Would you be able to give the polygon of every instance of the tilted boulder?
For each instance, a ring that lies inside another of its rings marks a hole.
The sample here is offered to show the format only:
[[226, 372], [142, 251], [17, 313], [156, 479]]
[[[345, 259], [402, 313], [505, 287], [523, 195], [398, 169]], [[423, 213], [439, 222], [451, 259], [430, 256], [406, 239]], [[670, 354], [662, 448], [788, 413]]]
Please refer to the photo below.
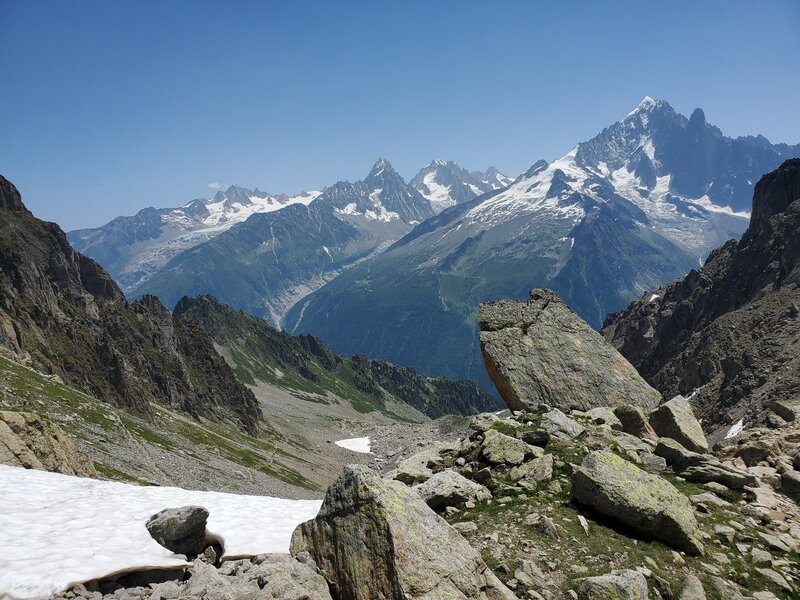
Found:
[[82, 453], [58, 425], [46, 421], [31, 413], [0, 411], [0, 464], [56, 472], [69, 475], [96, 477], [97, 475], [92, 461]]
[[630, 404], [649, 409], [656, 407], [661, 396], [639, 376], [633, 366], [584, 321], [568, 308], [554, 292], [544, 289], [533, 289], [527, 304], [508, 300], [481, 303], [479, 310], [480, 342], [488, 373], [509, 408], [514, 411], [533, 410], [541, 404], [568, 410], [587, 410], [594, 407]]
[[553, 475], [554, 458], [552, 454], [546, 454], [542, 456], [526, 462], [519, 466], [512, 468], [509, 472], [509, 478], [513, 481], [523, 480], [535, 483], [540, 483], [552, 479]]
[[587, 411], [586, 416], [592, 420], [595, 424], [603, 425], [604, 424], [615, 430], [623, 430], [622, 424], [618, 417], [614, 414], [613, 410], [608, 407], [597, 407]]
[[572, 498], [578, 503], [592, 508], [600, 514], [613, 518], [643, 533], [691, 554], [702, 554], [703, 550], [699, 530], [690, 501], [666, 480], [646, 472], [609, 451], [595, 451], [586, 456], [581, 466], [572, 475]]
[[700, 424], [695, 417], [688, 400], [682, 396], [677, 396], [657, 408], [650, 414], [650, 424], [658, 435], [662, 437], [672, 438], [691, 451], [703, 453], [708, 452], [708, 444]]
[[349, 465], [329, 488], [317, 517], [298, 526], [293, 534], [290, 551], [294, 555], [308, 552], [328, 582], [333, 598], [358, 600], [414, 598], [418, 600], [450, 599], [455, 600], [517, 600], [515, 595], [500, 582], [466, 540], [430, 508], [415, 491], [396, 481], [383, 479], [364, 465]]
[[204, 507], [196, 506], [186, 506], [175, 508], [167, 508], [151, 516], [146, 523], [146, 527], [153, 538], [160, 544], [173, 552], [190, 556], [195, 556], [204, 551], [206, 539], [206, 526], [209, 513]]
[[433, 475], [430, 479], [414, 488], [431, 509], [438, 511], [450, 506], [460, 506], [468, 501], [481, 502], [489, 499], [493, 495], [487, 488], [466, 478], [452, 470], [445, 470]]

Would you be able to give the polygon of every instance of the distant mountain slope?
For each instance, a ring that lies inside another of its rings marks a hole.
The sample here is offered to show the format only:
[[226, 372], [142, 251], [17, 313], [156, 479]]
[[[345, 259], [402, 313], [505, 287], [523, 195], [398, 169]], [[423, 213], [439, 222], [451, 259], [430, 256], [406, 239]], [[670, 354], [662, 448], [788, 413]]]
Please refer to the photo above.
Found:
[[796, 402], [800, 388], [800, 239], [800, 159], [792, 159], [762, 178], [756, 186], [753, 198], [751, 223], [739, 242], [731, 241], [712, 252], [704, 266], [671, 283], [645, 295], [620, 313], [609, 315], [602, 332], [652, 385], [667, 397], [682, 394], [689, 395], [707, 431], [719, 431], [721, 436], [738, 420], [743, 419], [746, 427], [763, 424], [769, 420], [768, 403], [775, 400]]
[[292, 391], [302, 397], [310, 392], [323, 398], [330, 393], [347, 400], [360, 412], [375, 410], [386, 411], [387, 400], [403, 401], [433, 419], [448, 414], [472, 414], [502, 408], [502, 403], [469, 381], [426, 377], [406, 368], [360, 356], [346, 359], [330, 351], [322, 342], [310, 335], [295, 336], [275, 330], [264, 321], [221, 304], [208, 295], [195, 298], [182, 298], [174, 313], [183, 320], [198, 323], [224, 351], [234, 365], [240, 380], [253, 384], [258, 380]]
[[58, 225], [38, 220], [26, 209], [16, 188], [0, 175], [0, 346], [43, 372], [49, 373], [84, 392], [146, 416], [153, 415], [153, 402], [214, 419], [232, 420], [248, 431], [254, 433], [262, 414], [251, 391], [239, 383], [204, 331], [193, 323], [174, 319], [168, 310], [152, 296], [129, 304], [111, 278], [97, 263], [75, 251]]
[[468, 172], [452, 161], [435, 160], [422, 169], [411, 179], [410, 184], [429, 200], [433, 208], [437, 213], [451, 206], [471, 200], [485, 193], [502, 188], [507, 187], [513, 180], [491, 167], [485, 172]]
[[306, 192], [295, 196], [271, 195], [257, 189], [251, 190], [237, 186], [230, 186], [227, 190], [218, 192], [213, 199], [196, 199], [179, 208], [164, 209], [146, 208], [129, 217], [118, 217], [102, 227], [72, 231], [66, 235], [75, 249], [94, 259], [105, 267], [126, 293], [141, 284], [177, 254], [210, 239], [254, 214], [272, 212], [293, 204], [307, 205], [321, 192]]
[[675, 112], [668, 103], [646, 98], [632, 113], [552, 163], [539, 161], [508, 187], [452, 207], [420, 225], [384, 253], [349, 270], [292, 308], [283, 323], [291, 331], [317, 334], [337, 352], [348, 354], [363, 352], [430, 373], [469, 378], [489, 385], [477, 347], [476, 311], [480, 301], [496, 298], [524, 298], [531, 287], [551, 287], [588, 322], [599, 328], [606, 313], [620, 309], [642, 293], [689, 271], [713, 248], [730, 238], [738, 238], [747, 226], [749, 214], [740, 197], [763, 171], [771, 170], [798, 146], [772, 145], [763, 138], [726, 138], [696, 110], [690, 120]]
[[131, 292], [132, 298], [152, 293], [171, 306], [185, 295], [212, 294], [225, 303], [278, 324], [287, 310], [298, 300], [336, 276], [341, 270], [386, 247], [409, 231], [415, 225], [434, 214], [429, 201], [405, 182], [386, 160], [380, 158], [365, 179], [354, 183], [340, 182], [328, 188], [308, 205], [298, 203], [274, 212], [255, 214], [216, 237], [176, 256], [159, 271]]

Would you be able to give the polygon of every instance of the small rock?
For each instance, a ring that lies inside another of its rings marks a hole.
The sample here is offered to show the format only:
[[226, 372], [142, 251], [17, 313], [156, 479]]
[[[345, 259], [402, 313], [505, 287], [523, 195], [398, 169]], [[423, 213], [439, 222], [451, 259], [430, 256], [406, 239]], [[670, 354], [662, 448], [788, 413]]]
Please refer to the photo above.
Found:
[[199, 506], [185, 506], [183, 507], [165, 509], [151, 516], [147, 521], [146, 526], [150, 534], [158, 543], [175, 553], [185, 555], [189, 557], [198, 555], [204, 550], [206, 537], [206, 525], [209, 514], [207, 509]]
[[478, 530], [476, 523], [469, 521], [465, 521], [463, 522], [459, 522], [452, 525], [459, 533], [464, 534], [473, 532]]
[[540, 426], [552, 436], [568, 439], [573, 439], [582, 434], [585, 430], [582, 426], [558, 409], [554, 409], [543, 414], [540, 421]]
[[541, 533], [549, 537], [558, 539], [559, 535], [553, 521], [549, 517], [534, 513], [525, 516], [524, 525], [532, 527]]
[[444, 470], [434, 475], [425, 482], [414, 487], [417, 492], [432, 509], [439, 511], [451, 507], [457, 507], [469, 501], [482, 502], [491, 498], [491, 492], [482, 485], [469, 480], [452, 470]]
[[682, 591], [680, 596], [680, 600], [706, 600], [706, 596], [701, 582], [697, 577], [691, 574], [687, 574], [684, 578], [682, 584]]
[[589, 410], [585, 413], [587, 417], [591, 419], [595, 424], [602, 425], [607, 425], [612, 429], [619, 430], [623, 429], [621, 421], [614, 413], [611, 408], [605, 407], [597, 407]]
[[780, 478], [780, 491], [785, 495], [795, 500], [800, 501], [800, 472], [794, 470], [783, 472]]
[[759, 567], [755, 567], [755, 571], [757, 572], [774, 584], [790, 594], [793, 590], [792, 587], [782, 575], [772, 569]]

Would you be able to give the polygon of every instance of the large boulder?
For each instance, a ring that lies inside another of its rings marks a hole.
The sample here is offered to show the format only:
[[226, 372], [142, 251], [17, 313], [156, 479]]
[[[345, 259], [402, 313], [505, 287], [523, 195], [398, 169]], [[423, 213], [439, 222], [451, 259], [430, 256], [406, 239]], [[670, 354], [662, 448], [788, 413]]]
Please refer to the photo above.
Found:
[[429, 508], [416, 492], [397, 481], [381, 479], [378, 474], [361, 464], [344, 467], [342, 474], [329, 488], [317, 517], [298, 526], [291, 540], [291, 553], [296, 556], [306, 552], [314, 559], [320, 571], [328, 582], [333, 598], [359, 600], [413, 598], [420, 600], [449, 599], [516, 600], [516, 596], [497, 579], [478, 554], [460, 534]]
[[691, 406], [686, 398], [682, 396], [676, 396], [653, 411], [650, 415], [650, 423], [652, 427], [659, 436], [674, 439], [686, 448], [692, 451], [702, 453], [708, 452], [708, 444], [700, 424], [694, 416]]
[[204, 507], [196, 506], [185, 506], [176, 508], [167, 508], [151, 516], [146, 523], [146, 527], [153, 538], [160, 544], [173, 552], [190, 556], [196, 556], [204, 551], [206, 539], [206, 526], [209, 513]]
[[468, 501], [481, 502], [489, 499], [493, 495], [487, 488], [466, 478], [452, 470], [445, 470], [433, 475], [430, 479], [414, 488], [432, 510], [440, 511], [450, 506], [460, 506]]
[[93, 463], [74, 443], [58, 425], [45, 421], [35, 414], [22, 412], [0, 411], [0, 464], [55, 472], [71, 475], [93, 477], [97, 476]]
[[572, 499], [580, 504], [590, 507], [601, 514], [613, 518], [638, 531], [691, 554], [702, 554], [703, 550], [699, 530], [690, 501], [666, 480], [646, 472], [609, 451], [595, 451], [586, 456], [581, 466], [572, 475]]
[[479, 310], [480, 343], [488, 373], [509, 408], [514, 411], [531, 410], [543, 404], [567, 410], [630, 404], [649, 409], [658, 405], [661, 396], [639, 376], [633, 366], [584, 321], [568, 308], [554, 292], [544, 289], [533, 289], [527, 304], [508, 300], [481, 303]]
[[513, 481], [523, 480], [537, 484], [552, 479], [553, 475], [554, 459], [552, 454], [546, 454], [538, 458], [535, 458], [509, 470], [509, 478]]

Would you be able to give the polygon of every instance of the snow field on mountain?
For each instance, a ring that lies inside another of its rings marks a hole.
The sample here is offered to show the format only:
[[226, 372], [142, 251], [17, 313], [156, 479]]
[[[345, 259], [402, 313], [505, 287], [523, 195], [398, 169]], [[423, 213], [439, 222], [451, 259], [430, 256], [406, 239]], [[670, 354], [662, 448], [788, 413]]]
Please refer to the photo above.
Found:
[[291, 534], [298, 524], [315, 516], [321, 504], [320, 500], [289, 500], [263, 496], [250, 496], [216, 492], [193, 491], [169, 487], [148, 487], [76, 477], [0, 465], [0, 580], [0, 600], [40, 598], [78, 583], [120, 572], [144, 568], [166, 568], [186, 565], [185, 561], [154, 541], [144, 525], [151, 515], [165, 508], [199, 504], [209, 510], [208, 532], [223, 539], [225, 558], [288, 551]]

